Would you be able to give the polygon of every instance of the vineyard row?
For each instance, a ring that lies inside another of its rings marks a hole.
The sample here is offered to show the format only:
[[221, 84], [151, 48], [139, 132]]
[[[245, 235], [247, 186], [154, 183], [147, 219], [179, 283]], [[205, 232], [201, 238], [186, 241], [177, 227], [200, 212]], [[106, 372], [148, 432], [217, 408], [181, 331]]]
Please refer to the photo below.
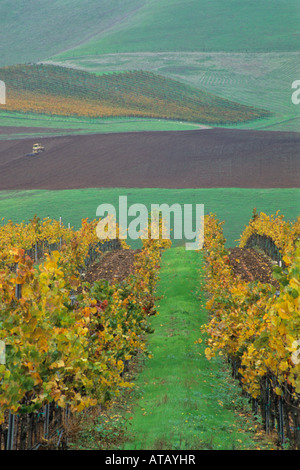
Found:
[[[112, 285], [101, 280], [92, 285], [82, 281], [82, 269], [89, 254], [90, 248], [95, 241], [95, 223], [84, 221], [79, 231], [68, 230], [62, 235], [62, 226], [45, 221], [45, 226], [35, 218], [23, 241], [30, 245], [43, 238], [53, 241], [57, 237], [65, 235], [61, 250], [47, 253], [38, 265], [25, 252], [24, 247], [20, 247], [12, 235], [13, 231], [2, 228], [11, 242], [1, 248], [0, 287], [0, 339], [5, 346], [5, 354], [0, 367], [0, 422], [4, 422], [8, 413], [17, 414], [38, 412], [46, 405], [53, 403], [62, 408], [68, 406], [72, 413], [88, 407], [103, 404], [119, 393], [122, 387], [132, 387], [122, 377], [124, 364], [139, 352], [150, 355], [146, 348], [144, 335], [148, 330], [148, 320], [154, 304], [153, 297], [160, 264], [161, 250], [165, 243], [156, 240], [143, 240], [143, 248], [135, 256], [134, 273], [121, 283]], [[9, 269], [10, 262], [17, 266], [16, 270]], [[48, 237], [43, 230], [46, 225], [49, 229]], [[20, 295], [15, 295], [19, 288]]]
[[290, 441], [296, 448], [300, 448], [300, 351], [299, 333], [300, 329], [300, 217], [295, 223], [285, 222], [282, 215], [268, 216], [262, 213], [258, 215], [254, 212], [253, 217], [241, 236], [240, 247], [245, 247], [250, 238], [259, 235], [273, 241], [282, 258], [283, 265], [274, 267], [273, 275], [280, 285], [279, 291], [271, 285], [258, 282], [246, 282], [234, 274], [225, 245], [222, 223], [213, 215], [207, 216], [205, 225], [206, 235], [205, 239], [206, 285], [209, 296], [207, 307], [211, 314], [210, 322], [203, 328], [208, 335], [208, 344], [205, 352], [208, 359], [218, 354], [225, 356], [234, 367], [234, 372], [239, 378], [244, 390], [256, 404], [260, 403], [267, 431], [271, 430], [272, 426], [277, 426], [281, 442]]

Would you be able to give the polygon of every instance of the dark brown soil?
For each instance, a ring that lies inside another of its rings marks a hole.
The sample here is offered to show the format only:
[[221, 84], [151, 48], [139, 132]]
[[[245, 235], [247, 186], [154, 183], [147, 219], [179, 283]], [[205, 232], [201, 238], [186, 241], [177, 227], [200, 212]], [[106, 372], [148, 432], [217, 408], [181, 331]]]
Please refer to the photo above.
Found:
[[[29, 189], [68, 189], [117, 187], [160, 188], [203, 188], [226, 187], [257, 188], [284, 188], [299, 187], [300, 175], [300, 133], [225, 129], [217, 128], [188, 131], [168, 132], [145, 132], [47, 137], [32, 139], [21, 139], [0, 141], [0, 190]], [[36, 157], [26, 156], [31, 150], [32, 144], [41, 141], [47, 150]]]
[[242, 279], [247, 282], [258, 281], [270, 284], [277, 288], [278, 288], [278, 284], [276, 280], [272, 277], [272, 261], [263, 253], [257, 251], [251, 248], [249, 249], [235, 247], [229, 250], [229, 260], [235, 274], [241, 276]]
[[[272, 268], [274, 264], [267, 255], [252, 248], [248, 249], [235, 247], [228, 250], [229, 261], [235, 274], [241, 277], [245, 281], [249, 282], [258, 280], [263, 283], [267, 283], [273, 285], [277, 288], [278, 284], [272, 275]], [[99, 260], [90, 266], [85, 276], [85, 280], [91, 284], [98, 280], [106, 280], [112, 283], [117, 282], [121, 282], [134, 272], [134, 267], [135, 255], [141, 250], [126, 249], [122, 249], [105, 253]]]
[[94, 263], [90, 266], [86, 275], [85, 276], [85, 281], [90, 283], [92, 286], [95, 281], [102, 280], [106, 280], [110, 282], [110, 283], [121, 282], [134, 272], [134, 265], [135, 255], [140, 250], [124, 249], [122, 250], [118, 250], [105, 253], [100, 259], [100, 260]]

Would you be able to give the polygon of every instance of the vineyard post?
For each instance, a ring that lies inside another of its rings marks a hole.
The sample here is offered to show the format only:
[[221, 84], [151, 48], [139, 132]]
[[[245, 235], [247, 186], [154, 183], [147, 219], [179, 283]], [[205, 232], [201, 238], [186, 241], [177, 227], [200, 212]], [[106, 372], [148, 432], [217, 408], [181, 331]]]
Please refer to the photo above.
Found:
[[[9, 413], [8, 429], [7, 440], [7, 444], [6, 446], [7, 450], [13, 450], [14, 440], [15, 417], [10, 411]], [[21, 298], [21, 284], [16, 284], [15, 293], [16, 296], [18, 300]], [[17, 264], [16, 270], [18, 269], [18, 265]]]
[[[61, 252], [62, 244], [62, 238], [60, 237], [59, 242], [60, 250]], [[62, 226], [62, 217], [60, 217], [60, 226]]]
[[74, 306], [76, 298], [76, 295], [74, 294], [74, 290], [71, 290], [70, 295], [71, 302], [71, 306]]
[[258, 400], [255, 398], [254, 397], [252, 404], [253, 411], [255, 416], [259, 415], [258, 414]]
[[7, 437], [6, 450], [13, 450], [14, 443], [14, 439], [15, 417], [10, 411], [9, 413], [8, 428]]
[[44, 414], [45, 418], [44, 425], [44, 438], [47, 439], [49, 434], [49, 404], [46, 404], [44, 408]]
[[[9, 450], [13, 450], [14, 442], [15, 419], [15, 415], [10, 412], [9, 411], [8, 429], [7, 436], [6, 449]], [[17, 299], [21, 299], [21, 284], [16, 284], [15, 293]], [[18, 267], [18, 263], [16, 269], [17, 272]]]
[[268, 376], [266, 376], [266, 394], [265, 413], [265, 418], [266, 422], [265, 425], [266, 433], [269, 434], [270, 432], [270, 386]]
[[[64, 429], [67, 430], [69, 429], [70, 422], [71, 416], [71, 409], [69, 405], [67, 403], [64, 416]], [[68, 445], [68, 432], [66, 432], [66, 445]]]
[[280, 397], [279, 400], [279, 432], [281, 443], [282, 445], [284, 442], [284, 421], [283, 408], [283, 404], [282, 397]]
[[[15, 294], [17, 299], [20, 300], [20, 299], [22, 295], [22, 285], [17, 283], [16, 286], [15, 290]], [[18, 263], [16, 267], [16, 273], [18, 269]]]

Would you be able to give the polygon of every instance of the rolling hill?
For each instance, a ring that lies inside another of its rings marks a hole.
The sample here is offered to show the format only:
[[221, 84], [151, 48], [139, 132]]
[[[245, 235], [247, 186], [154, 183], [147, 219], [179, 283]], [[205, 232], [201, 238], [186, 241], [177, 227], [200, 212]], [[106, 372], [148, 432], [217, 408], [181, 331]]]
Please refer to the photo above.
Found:
[[265, 0], [261, 2], [254, 2], [250, 0], [192, 0], [185, 1], [161, 0], [152, 0], [127, 18], [79, 46], [60, 55], [61, 58], [95, 54], [128, 52], [194, 51], [259, 52], [284, 51], [294, 51], [299, 49], [298, 41], [300, 13], [299, 4], [296, 0], [288, 1]]
[[63, 58], [87, 55], [126, 52], [197, 51], [258, 52], [285, 51], [299, 51], [299, 32], [300, 12], [298, 0], [265, 0], [261, 3], [250, 0], [184, 0], [174, 2], [174, 0], [54, 0], [50, 2], [43, 0], [14, 0], [13, 9], [10, 0], [0, 0], [0, 36], [1, 50], [0, 65], [10, 65], [18, 63], [36, 62], [55, 56]]
[[1, 48], [0, 65], [11, 65], [19, 63], [25, 63], [38, 61], [67, 49], [72, 48], [90, 40], [96, 35], [100, 34], [116, 24], [121, 22], [136, 11], [146, 1], [136, 0], [55, 0], [49, 2], [45, 0], [15, 0], [13, 6], [11, 0], [0, 0], [0, 38]]
[[32, 112], [53, 115], [97, 117], [130, 116], [179, 120], [209, 124], [220, 124], [244, 122], [268, 117], [269, 113], [263, 110], [237, 104], [172, 79], [144, 71], [128, 72], [98, 76], [87, 72], [57, 66], [45, 65], [19, 65], [0, 68], [0, 75], [7, 84], [7, 104], [2, 108], [9, 111]]
[[[144, 71], [170, 78], [199, 90], [245, 106], [266, 109], [271, 117], [261, 120], [238, 120], [237, 126], [247, 128], [298, 131], [300, 119], [299, 108], [291, 103], [291, 83], [298, 78], [300, 9], [298, 0], [265, 0], [261, 3], [250, 0], [143, 0], [54, 0], [50, 2], [43, 0], [15, 0], [13, 4], [7, 0], [0, 0], [0, 35], [1, 47], [0, 66], [35, 63], [60, 65], [97, 73]], [[10, 125], [12, 115], [1, 114], [3, 125]], [[18, 118], [20, 125], [26, 126], [26, 122]], [[174, 112], [167, 117], [174, 120]], [[142, 112], [139, 116], [150, 116]], [[185, 120], [181, 113], [179, 119]]]

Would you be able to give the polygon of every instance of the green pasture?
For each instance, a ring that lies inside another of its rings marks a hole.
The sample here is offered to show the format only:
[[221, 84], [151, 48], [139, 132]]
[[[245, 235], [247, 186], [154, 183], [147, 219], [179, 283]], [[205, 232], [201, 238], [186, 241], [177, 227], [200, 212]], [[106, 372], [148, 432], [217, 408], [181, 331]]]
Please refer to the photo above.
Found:
[[159, 0], [153, 0], [149, 2], [140, 2], [140, 8], [121, 22], [117, 23], [106, 31], [101, 32], [79, 46], [56, 55], [57, 59], [100, 54], [128, 52], [205, 51], [250, 52], [293, 51], [298, 51], [297, 37], [300, 14], [298, 0], [291, 0], [283, 2], [272, 0], [266, 0], [256, 3], [251, 0], [191, 0], [187, 1]]
[[1, 54], [0, 59], [0, 65], [10, 65], [20, 63], [36, 62], [63, 51], [71, 49], [75, 46], [88, 40], [93, 36], [119, 22], [125, 17], [132, 14], [141, 4], [141, 0], [90, 0], [86, 1], [78, 0], [55, 0], [51, 2], [44, 0], [32, 0], [28, 3], [21, 0], [15, 0], [12, 8], [11, 0], [1, 0], [0, 31]]
[[[19, 191], [0, 191], [0, 220], [4, 218], [3, 224], [10, 220], [14, 222], [29, 221], [36, 213], [40, 218], [49, 217], [57, 220], [61, 217], [66, 226], [70, 223], [74, 228], [78, 228], [85, 217], [93, 221], [96, 217], [97, 207], [104, 203], [112, 204], [116, 210], [118, 219], [119, 196], [127, 196], [128, 206], [137, 203], [145, 205], [150, 213], [152, 204], [193, 204], [194, 209], [196, 204], [204, 204], [204, 213], [215, 213], [219, 219], [225, 221], [224, 232], [228, 246], [236, 245], [236, 241], [251, 218], [253, 209], [256, 208], [258, 212], [264, 212], [270, 215], [275, 213], [279, 210], [287, 220], [294, 220], [299, 216], [300, 198], [300, 189], [244, 189], [234, 188], [192, 189], [112, 188], [106, 189], [97, 188], [91, 189], [51, 191], [45, 190]], [[128, 217], [128, 224], [134, 218]], [[128, 240], [129, 245], [137, 243]], [[175, 240], [174, 244], [180, 244], [179, 240]]]
[[148, 52], [183, 51], [208, 51], [247, 52], [295, 51], [299, 50], [298, 29], [300, 17], [299, 0], [265, 0], [257, 3], [252, 0], [184, 0], [177, 1], [171, 0], [90, 0], [86, 1], [78, 0], [67, 1], [57, 0], [51, 2], [36, 0], [31, 0], [30, 4], [21, 0], [15, 0], [13, 9], [10, 0], [1, 0], [0, 31], [1, 54], [0, 65], [35, 62], [58, 56], [62, 58], [86, 55], [141, 51]]

